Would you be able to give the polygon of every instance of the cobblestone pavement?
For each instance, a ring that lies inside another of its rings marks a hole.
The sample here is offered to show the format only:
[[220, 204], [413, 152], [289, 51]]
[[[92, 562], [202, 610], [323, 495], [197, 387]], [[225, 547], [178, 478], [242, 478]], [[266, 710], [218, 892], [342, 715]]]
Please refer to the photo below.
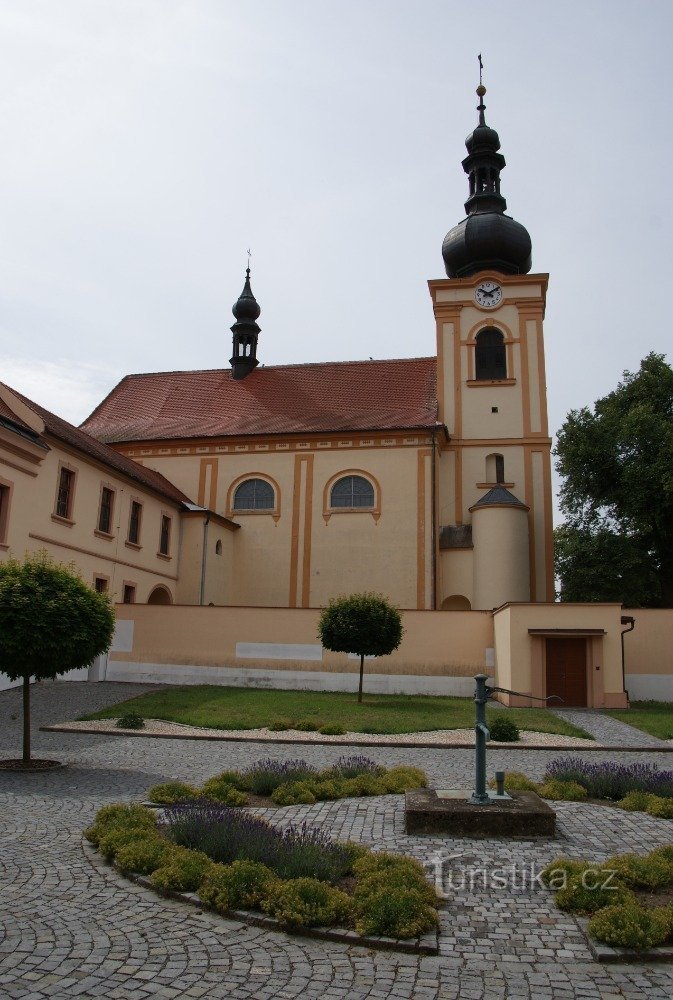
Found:
[[585, 730], [603, 745], [619, 747], [636, 747], [649, 748], [671, 746], [667, 742], [603, 713], [588, 710], [554, 709], [554, 714], [572, 724]]
[[[224, 998], [259, 1000], [395, 998], [414, 1000], [593, 998], [601, 1000], [618, 997], [669, 1000], [673, 995], [673, 966], [601, 965], [593, 961], [575, 921], [556, 910], [547, 891], [531, 883], [529, 872], [560, 852], [602, 859], [618, 850], [643, 850], [673, 840], [673, 821], [574, 803], [559, 803], [559, 837], [556, 841], [519, 842], [424, 838], [405, 835], [401, 797], [393, 796], [328, 803], [273, 811], [274, 821], [282, 824], [298, 816], [329, 829], [334, 835], [409, 853], [428, 863], [438, 851], [444, 862], [444, 884], [451, 898], [442, 914], [441, 954], [436, 957], [399, 955], [272, 933], [215, 917], [164, 899], [123, 879], [111, 868], [89, 863], [82, 849], [81, 831], [102, 804], [121, 799], [141, 799], [151, 783], [171, 777], [200, 781], [220, 769], [248, 765], [256, 756], [296, 757], [297, 747], [210, 743], [35, 733], [35, 753], [58, 757], [70, 766], [52, 774], [17, 775], [0, 772], [2, 848], [0, 855], [0, 997], [4, 1000], [61, 1000], [82, 997], [140, 1000], [153, 997]], [[36, 721], [58, 721], [128, 696], [129, 685], [41, 684], [34, 693]], [[471, 786], [473, 751], [388, 748], [369, 748], [367, 754], [387, 764], [407, 762], [423, 767], [438, 787]], [[17, 756], [19, 740], [20, 692], [12, 690], [0, 693], [0, 757]], [[489, 768], [519, 769], [539, 778], [554, 752], [504, 750], [489, 752]], [[337, 759], [343, 747], [302, 747], [300, 752], [320, 766]], [[488, 887], [495, 868], [513, 866], [517, 881], [502, 889]], [[656, 755], [659, 766], [673, 768], [673, 753]], [[591, 760], [612, 759], [614, 754], [596, 751]], [[643, 754], [622, 754], [625, 760], [643, 759]]]

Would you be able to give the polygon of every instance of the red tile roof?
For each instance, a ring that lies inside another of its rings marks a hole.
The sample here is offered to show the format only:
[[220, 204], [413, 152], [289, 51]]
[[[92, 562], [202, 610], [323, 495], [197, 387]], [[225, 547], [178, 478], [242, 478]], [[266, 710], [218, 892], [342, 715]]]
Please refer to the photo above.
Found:
[[127, 375], [81, 425], [88, 433], [106, 442], [121, 442], [233, 436], [422, 429], [437, 425], [436, 358], [382, 360], [259, 367], [243, 380], [232, 380], [230, 369]]
[[[6, 387], [18, 397], [35, 413], [41, 418], [45, 425], [46, 432], [69, 446], [106, 465], [122, 475], [178, 504], [191, 503], [190, 499], [160, 473], [145, 467], [121, 455], [113, 449], [97, 440], [89, 434], [52, 413], [7, 385]], [[17, 420], [10, 415], [10, 419]]]

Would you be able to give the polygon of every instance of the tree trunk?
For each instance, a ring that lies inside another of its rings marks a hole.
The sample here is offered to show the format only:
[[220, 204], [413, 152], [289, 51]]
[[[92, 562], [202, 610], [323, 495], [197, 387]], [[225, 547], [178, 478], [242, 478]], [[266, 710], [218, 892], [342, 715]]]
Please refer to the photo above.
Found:
[[27, 762], [31, 760], [31, 738], [30, 715], [30, 676], [24, 676], [23, 683], [23, 760]]
[[363, 685], [364, 663], [365, 658], [364, 654], [360, 654], [360, 673], [359, 682], [358, 699], [358, 703], [362, 703], [363, 695]]

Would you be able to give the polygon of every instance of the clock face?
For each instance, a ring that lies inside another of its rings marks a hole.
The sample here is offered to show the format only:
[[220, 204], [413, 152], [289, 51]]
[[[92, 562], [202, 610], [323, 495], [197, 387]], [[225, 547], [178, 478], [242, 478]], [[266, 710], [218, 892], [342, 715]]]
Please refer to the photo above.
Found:
[[477, 304], [485, 308], [492, 308], [500, 304], [502, 297], [502, 288], [496, 281], [488, 280], [480, 283], [476, 289], [474, 297]]

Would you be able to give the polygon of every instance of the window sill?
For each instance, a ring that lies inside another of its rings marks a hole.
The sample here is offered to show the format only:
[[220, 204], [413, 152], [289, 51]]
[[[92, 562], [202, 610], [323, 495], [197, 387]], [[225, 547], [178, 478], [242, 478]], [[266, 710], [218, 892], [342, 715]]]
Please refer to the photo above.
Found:
[[377, 523], [381, 515], [380, 509], [371, 507], [357, 507], [347, 508], [343, 507], [341, 508], [331, 508], [324, 510], [323, 515], [326, 525], [332, 515], [351, 514], [363, 514], [372, 516]]
[[169, 556], [171, 555], [165, 553], [157, 552], [156, 557], [165, 561], [171, 561], [173, 556]]
[[475, 485], [479, 489], [493, 489], [497, 487], [502, 487], [508, 489], [513, 489], [517, 485], [513, 482], [482, 482]]
[[511, 379], [484, 379], [480, 380], [474, 379], [469, 379], [465, 382], [468, 388], [490, 387], [512, 386], [516, 385], [516, 379]]
[[10, 548], [9, 544], [2, 542], [0, 542], [0, 550], [7, 550]]
[[134, 550], [139, 551], [142, 549], [142, 545], [126, 540], [124, 544], [125, 546]]
[[74, 526], [75, 521], [69, 518], [65, 518], [61, 516], [56, 514], [52, 514], [51, 518], [54, 522], [70, 527]]
[[94, 535], [109, 541], [114, 540], [114, 535], [109, 532], [105, 532], [99, 529], [94, 529]]

